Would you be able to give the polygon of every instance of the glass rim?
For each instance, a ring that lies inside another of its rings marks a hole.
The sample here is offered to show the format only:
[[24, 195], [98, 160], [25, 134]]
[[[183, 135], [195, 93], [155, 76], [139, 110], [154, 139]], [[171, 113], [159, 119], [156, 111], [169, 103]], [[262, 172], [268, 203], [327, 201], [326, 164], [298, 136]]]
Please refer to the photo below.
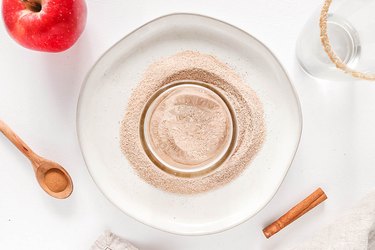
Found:
[[[139, 132], [143, 149], [150, 160], [160, 169], [165, 172], [176, 176], [189, 178], [193, 177], [202, 176], [208, 174], [222, 165], [232, 154], [237, 143], [237, 121], [235, 112], [229, 102], [224, 95], [213, 86], [201, 81], [193, 80], [178, 80], [167, 84], [154, 93], [143, 109], [140, 120]], [[160, 95], [173, 88], [185, 85], [186, 84], [195, 85], [207, 89], [217, 95], [226, 106], [230, 122], [230, 134], [225, 146], [217, 157], [213, 161], [191, 169], [184, 169], [170, 164], [166, 162], [160, 157], [158, 155], [150, 144], [150, 139], [147, 132], [148, 128], [146, 121], [149, 114], [150, 108], [154, 102]]]
[[328, 34], [328, 27], [327, 23], [329, 12], [329, 10], [333, 0], [325, 0], [323, 7], [321, 11], [319, 20], [320, 34], [320, 39], [324, 50], [328, 56], [331, 61], [335, 64], [336, 68], [340, 69], [346, 73], [351, 75], [356, 78], [367, 80], [375, 81], [375, 74], [361, 72], [349, 67], [344, 61], [337, 56], [332, 47]]

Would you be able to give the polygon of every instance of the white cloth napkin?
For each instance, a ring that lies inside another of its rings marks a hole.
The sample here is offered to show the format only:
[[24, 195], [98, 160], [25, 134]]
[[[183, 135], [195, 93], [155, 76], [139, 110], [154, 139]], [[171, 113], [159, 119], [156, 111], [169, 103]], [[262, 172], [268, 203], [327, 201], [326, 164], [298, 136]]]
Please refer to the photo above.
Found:
[[116, 235], [108, 231], [106, 231], [103, 235], [99, 237], [91, 248], [90, 250], [140, 250], [132, 245], [132, 244]]
[[309, 241], [293, 249], [298, 250], [375, 250], [375, 190], [362, 200], [359, 205], [346, 213], [334, 223], [319, 232]]

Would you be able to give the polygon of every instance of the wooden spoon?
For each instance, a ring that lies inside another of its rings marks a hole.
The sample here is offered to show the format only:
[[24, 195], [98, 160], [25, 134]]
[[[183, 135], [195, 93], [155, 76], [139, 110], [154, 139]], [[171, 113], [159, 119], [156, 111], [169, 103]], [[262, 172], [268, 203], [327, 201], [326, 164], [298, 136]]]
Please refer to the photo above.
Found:
[[70, 176], [64, 168], [58, 164], [49, 160], [43, 158], [32, 151], [4, 122], [0, 120], [0, 130], [21, 152], [31, 161], [37, 180], [39, 184], [45, 192], [54, 197], [60, 199], [64, 199], [70, 196], [73, 190], [73, 184]]

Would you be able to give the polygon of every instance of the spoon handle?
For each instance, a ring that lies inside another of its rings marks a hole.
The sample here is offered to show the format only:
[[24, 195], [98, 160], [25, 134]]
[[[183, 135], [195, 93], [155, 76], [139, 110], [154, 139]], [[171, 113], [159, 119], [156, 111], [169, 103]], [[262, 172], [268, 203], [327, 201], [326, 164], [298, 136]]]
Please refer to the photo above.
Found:
[[33, 162], [38, 161], [38, 157], [37, 156], [27, 145], [20, 137], [16, 134], [15, 133], [4, 121], [0, 120], [0, 131], [17, 147], [29, 160]]

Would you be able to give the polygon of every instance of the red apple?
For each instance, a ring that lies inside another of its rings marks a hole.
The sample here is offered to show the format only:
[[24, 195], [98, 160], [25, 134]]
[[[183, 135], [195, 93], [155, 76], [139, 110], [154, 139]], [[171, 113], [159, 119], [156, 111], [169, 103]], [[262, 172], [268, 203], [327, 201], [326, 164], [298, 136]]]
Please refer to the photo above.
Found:
[[10, 35], [15, 40], [21, 45], [27, 48], [40, 51], [53, 52], [58, 52], [63, 51], [69, 48], [77, 41], [84, 29], [86, 23], [87, 11], [85, 0], [3, 0], [2, 7], [2, 12], [5, 24]]

